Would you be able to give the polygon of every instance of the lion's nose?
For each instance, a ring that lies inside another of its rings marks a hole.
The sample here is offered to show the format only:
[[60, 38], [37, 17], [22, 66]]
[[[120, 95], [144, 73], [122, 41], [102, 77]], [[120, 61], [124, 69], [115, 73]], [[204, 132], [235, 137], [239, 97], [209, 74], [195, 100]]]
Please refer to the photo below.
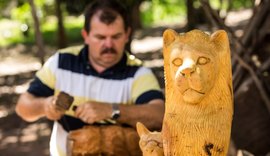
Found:
[[194, 68], [192, 67], [188, 68], [186, 68], [182, 70], [181, 69], [181, 74], [184, 76], [190, 75], [192, 75], [190, 74], [194, 72]]
[[195, 64], [193, 60], [191, 59], [185, 59], [183, 62], [182, 67], [181, 65], [179, 69], [180, 71], [180, 72], [183, 76], [188, 77], [195, 71]]

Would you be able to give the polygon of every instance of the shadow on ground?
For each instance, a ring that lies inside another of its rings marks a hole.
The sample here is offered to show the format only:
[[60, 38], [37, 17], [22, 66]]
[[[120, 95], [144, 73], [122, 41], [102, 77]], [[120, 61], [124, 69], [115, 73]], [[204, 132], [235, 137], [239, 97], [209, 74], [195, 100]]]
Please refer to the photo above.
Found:
[[25, 122], [16, 114], [14, 110], [16, 102], [18, 98], [21, 86], [27, 84], [31, 80], [34, 75], [35, 70], [30, 72], [22, 73], [15, 75], [8, 75], [0, 77], [0, 134], [0, 153], [7, 156], [25, 155], [30, 156], [48, 156], [49, 154], [48, 145], [49, 147], [49, 138], [51, 131], [51, 124], [48, 120], [42, 119], [32, 123]]

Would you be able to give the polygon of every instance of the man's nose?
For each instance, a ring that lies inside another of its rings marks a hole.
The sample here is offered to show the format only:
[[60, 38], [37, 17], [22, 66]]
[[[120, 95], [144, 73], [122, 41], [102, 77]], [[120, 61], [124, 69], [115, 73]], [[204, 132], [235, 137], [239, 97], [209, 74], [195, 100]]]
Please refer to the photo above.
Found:
[[180, 73], [185, 77], [189, 77], [195, 70], [195, 63], [192, 59], [188, 58], [184, 60], [183, 59], [183, 64], [179, 67]]
[[105, 41], [105, 45], [107, 48], [111, 48], [113, 45], [113, 40], [110, 38], [106, 38]]

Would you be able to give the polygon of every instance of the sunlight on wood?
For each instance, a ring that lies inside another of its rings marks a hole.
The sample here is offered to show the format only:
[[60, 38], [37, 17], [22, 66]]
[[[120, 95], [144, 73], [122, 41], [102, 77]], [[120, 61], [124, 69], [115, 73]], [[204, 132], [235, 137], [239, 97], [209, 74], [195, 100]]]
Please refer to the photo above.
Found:
[[40, 132], [41, 137], [42, 136], [50, 136], [51, 132], [52, 131], [48, 128], [43, 130]]
[[132, 52], [137, 53], [145, 53], [151, 51], [156, 51], [162, 48], [163, 43], [161, 42], [163, 42], [162, 37], [147, 37], [141, 40], [135, 39], [134, 39], [131, 44], [131, 48]]
[[156, 59], [152, 60], [148, 61], [149, 60], [145, 61], [144, 60], [144, 65], [147, 67], [151, 68], [156, 67], [162, 67], [163, 65], [163, 59]]
[[261, 2], [261, 0], [255, 0], [255, 5], [258, 6]]
[[35, 134], [30, 134], [20, 137], [20, 142], [29, 142], [37, 140], [38, 136]]
[[41, 67], [41, 63], [37, 62], [27, 62], [15, 61], [11, 59], [8, 59], [4, 61], [1, 61], [0, 66], [0, 76], [9, 75], [13, 75], [19, 73], [31, 71], [40, 69]]
[[2, 130], [0, 130], [0, 139], [1, 141], [3, 137]]
[[255, 65], [255, 66], [259, 68], [260, 66], [261, 68], [261, 64], [262, 65], [260, 60], [259, 59], [258, 55], [252, 55], [251, 58]]
[[48, 125], [44, 123], [39, 123], [41, 124], [32, 124], [27, 127], [24, 129], [22, 131], [23, 134], [29, 134], [37, 131], [40, 130], [46, 129], [48, 126]]
[[23, 93], [27, 90], [28, 86], [28, 83], [25, 84], [16, 86], [15, 87], [14, 89], [15, 93], [19, 94]]
[[252, 15], [252, 11], [251, 9], [247, 9], [245, 10], [237, 11], [233, 11], [229, 13], [226, 19], [225, 24], [229, 26], [235, 26], [239, 25], [239, 22], [244, 21], [245, 21], [249, 20]]
[[8, 112], [5, 110], [1, 110], [0, 108], [0, 119], [5, 117], [8, 116]]
[[41, 124], [34, 124], [30, 125], [24, 129], [22, 131], [23, 136], [20, 137], [20, 141], [23, 142], [29, 142], [34, 141], [38, 139], [38, 137], [43, 136], [49, 136], [51, 132], [49, 128], [48, 129], [48, 125], [44, 123], [39, 123]]
[[242, 30], [237, 30], [236, 29], [235, 34], [237, 37], [241, 37], [243, 35], [244, 31]]
[[28, 83], [27, 83], [20, 85], [11, 87], [9, 86], [4, 86], [0, 88], [0, 94], [10, 94], [15, 93], [20, 94], [26, 91], [28, 87]]
[[5, 137], [2, 141], [2, 144], [3, 146], [9, 144], [18, 142], [18, 137], [16, 136], [7, 136], [9, 137]]

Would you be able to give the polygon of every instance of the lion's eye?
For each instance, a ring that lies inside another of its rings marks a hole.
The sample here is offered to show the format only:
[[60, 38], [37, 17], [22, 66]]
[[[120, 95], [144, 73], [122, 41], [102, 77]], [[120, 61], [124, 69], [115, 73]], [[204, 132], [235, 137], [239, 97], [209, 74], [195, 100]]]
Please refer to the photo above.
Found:
[[197, 64], [202, 65], [204, 65], [208, 63], [209, 61], [210, 63], [210, 59], [205, 57], [199, 57], [197, 61]]
[[181, 66], [183, 62], [182, 59], [178, 58], [175, 59], [171, 62], [176, 66]]

